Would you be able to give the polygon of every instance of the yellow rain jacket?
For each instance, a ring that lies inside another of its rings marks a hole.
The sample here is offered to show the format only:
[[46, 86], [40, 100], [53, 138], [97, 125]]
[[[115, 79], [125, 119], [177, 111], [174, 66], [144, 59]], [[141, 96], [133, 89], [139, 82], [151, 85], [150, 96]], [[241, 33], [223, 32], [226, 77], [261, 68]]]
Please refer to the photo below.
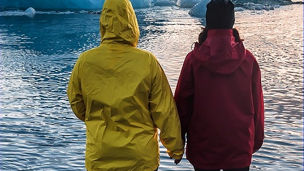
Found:
[[76, 116], [86, 124], [86, 167], [88, 171], [102, 170], [135, 171], [151, 171], [156, 169], [159, 164], [158, 127], [160, 130], [160, 139], [162, 143], [167, 149], [168, 154], [175, 159], [180, 159], [183, 154], [183, 144], [180, 131], [180, 123], [172, 93], [166, 77], [162, 69], [155, 58], [151, 53], [136, 48], [140, 34], [135, 13], [129, 0], [106, 0], [103, 9], [100, 20], [100, 27], [102, 42], [100, 46], [85, 52], [81, 54], [73, 69], [68, 87], [68, 96], [72, 109]]

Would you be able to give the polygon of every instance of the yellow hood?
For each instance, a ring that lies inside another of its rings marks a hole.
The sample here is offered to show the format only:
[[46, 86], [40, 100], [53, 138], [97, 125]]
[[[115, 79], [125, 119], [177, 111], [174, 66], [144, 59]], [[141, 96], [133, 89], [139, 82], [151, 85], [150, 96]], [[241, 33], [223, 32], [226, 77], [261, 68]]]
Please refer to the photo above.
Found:
[[106, 41], [123, 42], [128, 43], [135, 47], [136, 47], [139, 39], [140, 33], [135, 13], [131, 3], [129, 0], [106, 0], [103, 7], [102, 12], [100, 19], [100, 30], [102, 42]]

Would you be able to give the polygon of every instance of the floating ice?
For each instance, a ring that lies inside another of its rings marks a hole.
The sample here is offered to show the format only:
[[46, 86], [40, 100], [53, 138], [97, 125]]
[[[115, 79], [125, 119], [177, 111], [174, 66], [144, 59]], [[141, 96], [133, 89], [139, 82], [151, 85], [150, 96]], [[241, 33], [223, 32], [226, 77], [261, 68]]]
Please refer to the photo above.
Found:
[[36, 15], [36, 10], [34, 8], [30, 7], [29, 8], [25, 10], [25, 15], [29, 17], [34, 17], [35, 13]]
[[26, 11], [21, 10], [11, 11], [2, 11], [0, 12], [0, 16], [26, 16], [31, 17], [31, 18], [35, 16], [35, 14], [37, 14], [36, 10], [33, 8], [31, 7], [25, 10]]
[[[25, 11], [19, 10], [11, 10], [7, 11], [0, 11], [0, 17], [3, 16], [28, 16], [28, 15]], [[78, 12], [66, 11], [62, 12], [54, 11], [37, 11], [36, 10], [35, 15], [41, 14], [46, 15], [59, 15], [74, 14]], [[78, 13], [88, 13], [88, 11], [82, 12], [81, 11]], [[29, 17], [31, 17], [30, 15]]]
[[189, 12], [190, 15], [196, 17], [201, 17], [199, 18], [205, 17], [207, 8], [207, 4], [211, 1], [209, 0], [202, 0], [192, 8]]
[[271, 5], [267, 4], [263, 5], [265, 4], [257, 4], [249, 2], [245, 3], [243, 5], [246, 9], [253, 10], [273, 10], [279, 6], [280, 5], [273, 4]]
[[242, 4], [248, 9], [253, 10], [262, 10], [263, 9], [263, 5], [261, 4], [256, 4], [249, 2], [247, 3]]
[[199, 1], [200, 0], [177, 0], [177, 6], [179, 6], [183, 8], [191, 8], [196, 5]]
[[234, 10], [237, 11], [243, 11], [246, 10], [242, 7], [235, 7]]
[[24, 16], [25, 14], [25, 12], [23, 11], [17, 10], [19, 11], [2, 11], [0, 12], [0, 16]]
[[101, 10], [104, 0], [0, 0], [0, 8], [5, 9], [12, 9], [10, 8], [17, 9], [26, 9], [29, 7], [31, 7], [37, 10], [81, 10], [79, 9], [88, 10]]
[[[101, 10], [104, 2], [106, 0], [0, 0], [0, 9], [26, 9], [29, 7], [31, 7], [37, 10]], [[130, 0], [134, 8], [142, 8], [151, 7], [151, 0]]]
[[[31, 7], [37, 10], [46, 11], [56, 11], [79, 10], [100, 11], [102, 7], [105, 0], [0, 0], [0, 11], [11, 10], [24, 10]], [[234, 0], [238, 7], [242, 7], [246, 9], [253, 10], [271, 10], [285, 4], [289, 4], [292, 2], [289, 0]], [[200, 2], [203, 3], [202, 0], [130, 0], [134, 8], [147, 8], [152, 6], [153, 4], [157, 6], [171, 5], [175, 4], [183, 8], [191, 8]], [[195, 14], [202, 13], [201, 11], [193, 11], [189, 12], [195, 16], [204, 16], [201, 14], [197, 15]]]

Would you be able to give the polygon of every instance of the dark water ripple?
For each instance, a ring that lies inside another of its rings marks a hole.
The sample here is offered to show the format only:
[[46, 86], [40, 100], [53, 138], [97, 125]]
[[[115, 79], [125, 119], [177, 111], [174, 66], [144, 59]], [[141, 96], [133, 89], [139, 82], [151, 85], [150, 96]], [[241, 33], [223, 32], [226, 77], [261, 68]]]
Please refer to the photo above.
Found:
[[[66, 93], [67, 84], [71, 70], [79, 54], [83, 51], [96, 46], [100, 43], [98, 29], [99, 15], [86, 14], [70, 14], [68, 15], [38, 15], [33, 18], [29, 18], [22, 16], [0, 17], [0, 170], [84, 170], [85, 134], [85, 125], [76, 119], [72, 113], [67, 100]], [[302, 155], [303, 151], [302, 132], [302, 72], [302, 46], [302, 7], [294, 5], [267, 12], [238, 12], [236, 26], [245, 40], [246, 47], [251, 50], [259, 61], [263, 76], [262, 81], [264, 90], [266, 119], [265, 142], [261, 150], [255, 154], [253, 159], [252, 170], [293, 170], [302, 170]], [[184, 58], [190, 50], [200, 31], [201, 21], [188, 15], [186, 10], [175, 7], [154, 7], [154, 8], [136, 10], [141, 32], [140, 47], [150, 51], [158, 58], [166, 73], [173, 91], [175, 87]], [[172, 160], [167, 156], [165, 147], [160, 146], [161, 164], [158, 170], [192, 170], [191, 165], [184, 158], [180, 166], [175, 166]]]

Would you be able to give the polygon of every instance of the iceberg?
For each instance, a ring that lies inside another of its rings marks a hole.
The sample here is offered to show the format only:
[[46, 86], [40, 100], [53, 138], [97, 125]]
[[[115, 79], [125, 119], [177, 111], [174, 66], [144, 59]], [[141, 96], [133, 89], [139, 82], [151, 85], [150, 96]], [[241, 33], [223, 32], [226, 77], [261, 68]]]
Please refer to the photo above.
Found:
[[[30, 7], [31, 7], [37, 10], [101, 10], [105, 0], [0, 0], [0, 10], [11, 9], [20, 9], [24, 10]], [[151, 7], [152, 0], [130, 0], [134, 8], [144, 8]]]
[[199, 0], [177, 0], [177, 1], [176, 5], [183, 8], [191, 8], [197, 4], [198, 2], [199, 4]]
[[31, 18], [33, 18], [35, 15], [36, 14], [36, 10], [34, 8], [30, 7], [29, 8], [25, 10], [25, 15]]
[[207, 4], [211, 1], [209, 0], [202, 0], [192, 8], [189, 12], [190, 15], [195, 17], [199, 17], [200, 18], [205, 17], [207, 9]]

